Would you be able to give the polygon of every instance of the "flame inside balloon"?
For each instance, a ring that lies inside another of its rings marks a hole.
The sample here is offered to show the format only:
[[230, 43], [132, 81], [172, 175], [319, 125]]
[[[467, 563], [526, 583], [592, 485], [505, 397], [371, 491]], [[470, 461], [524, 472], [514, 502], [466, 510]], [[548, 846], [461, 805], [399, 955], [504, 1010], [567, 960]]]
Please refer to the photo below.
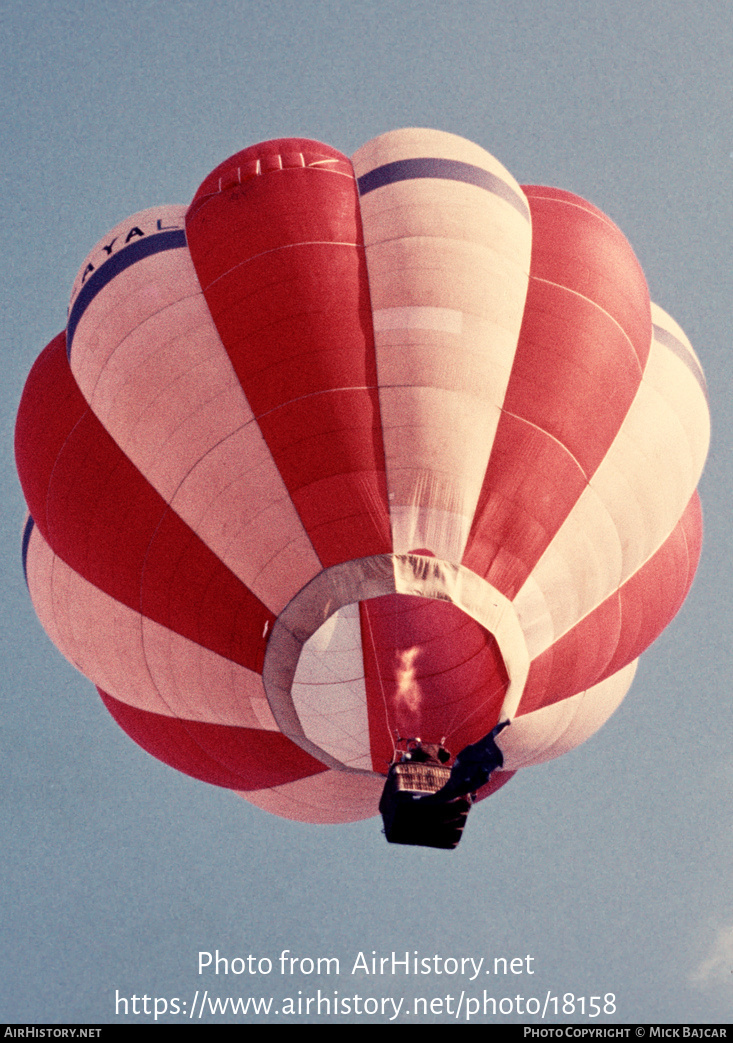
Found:
[[405, 711], [410, 715], [416, 715], [419, 709], [420, 701], [420, 689], [416, 679], [416, 661], [420, 654], [420, 648], [415, 646], [411, 648], [395, 651], [395, 676], [396, 680], [395, 701], [395, 708], [396, 712]]

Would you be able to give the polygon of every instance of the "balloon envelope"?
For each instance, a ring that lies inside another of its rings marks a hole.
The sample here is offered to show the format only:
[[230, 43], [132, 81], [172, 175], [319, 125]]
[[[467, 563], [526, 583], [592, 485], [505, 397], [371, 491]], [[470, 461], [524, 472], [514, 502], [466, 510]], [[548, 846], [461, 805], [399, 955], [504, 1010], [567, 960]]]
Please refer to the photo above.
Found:
[[383, 134], [349, 158], [316, 141], [284, 138], [250, 147], [223, 162], [202, 184], [189, 206], [154, 207], [120, 223], [88, 254], [74, 283], [67, 326], [40, 355], [23, 393], [15, 436], [18, 467], [30, 513], [23, 542], [27, 581], [38, 614], [53, 643], [94, 683], [114, 718], [145, 750], [194, 777], [234, 790], [270, 812], [305, 821], [346, 821], [374, 815], [397, 738], [419, 738], [457, 752], [509, 718], [498, 740], [505, 760], [482, 794], [494, 791], [517, 769], [567, 752], [601, 727], [628, 690], [638, 657], [678, 611], [692, 580], [702, 539], [697, 484], [707, 449], [709, 424], [703, 372], [684, 333], [649, 297], [642, 271], [625, 237], [599, 209], [567, 191], [519, 184], [480, 146], [442, 132], [410, 129]]

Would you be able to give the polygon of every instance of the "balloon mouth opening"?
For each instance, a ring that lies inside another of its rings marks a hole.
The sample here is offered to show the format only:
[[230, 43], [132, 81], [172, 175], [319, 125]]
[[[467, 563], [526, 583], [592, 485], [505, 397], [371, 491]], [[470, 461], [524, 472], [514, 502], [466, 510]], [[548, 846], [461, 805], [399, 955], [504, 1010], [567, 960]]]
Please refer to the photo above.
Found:
[[482, 736], [517, 703], [528, 670], [528, 656], [520, 626], [511, 603], [487, 582], [463, 566], [423, 555], [383, 555], [346, 562], [321, 571], [282, 611], [269, 634], [263, 669], [264, 688], [277, 725], [291, 739], [330, 768], [386, 773], [398, 736], [421, 736], [425, 741], [440, 742], [445, 736], [457, 750]]

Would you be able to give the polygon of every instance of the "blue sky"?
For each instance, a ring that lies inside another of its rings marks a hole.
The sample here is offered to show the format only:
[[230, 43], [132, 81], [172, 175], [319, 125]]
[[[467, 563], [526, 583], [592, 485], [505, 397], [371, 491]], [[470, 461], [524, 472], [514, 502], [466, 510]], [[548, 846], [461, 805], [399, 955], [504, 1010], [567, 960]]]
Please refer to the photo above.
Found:
[[[616, 995], [616, 1021], [727, 1021], [733, 1008], [733, 768], [730, 685], [731, 321], [731, 13], [722, 3], [621, 0], [601, 6], [573, 0], [501, 4], [493, 0], [334, 2], [75, 2], [31, 0], [4, 8], [2, 78], [3, 174], [2, 277], [5, 377], [2, 387], [2, 657], [3, 862], [1, 1019], [33, 1022], [113, 1021], [115, 993], [188, 998], [204, 987], [219, 995], [297, 996], [297, 992], [445, 997], [447, 976], [375, 980], [349, 973], [357, 954], [417, 951], [424, 957], [533, 957], [534, 974], [490, 979], [495, 996]], [[409, 125], [431, 126], [469, 137], [497, 156], [520, 182], [558, 185], [583, 195], [609, 214], [628, 236], [647, 274], [652, 297], [681, 323], [701, 358], [709, 383], [714, 438], [701, 490], [706, 526], [702, 563], [689, 600], [671, 627], [644, 657], [627, 701], [599, 734], [569, 757], [519, 774], [500, 794], [473, 812], [464, 841], [454, 853], [386, 846], [376, 820], [345, 827], [307, 827], [271, 818], [232, 795], [175, 774], [130, 743], [107, 714], [92, 687], [58, 655], [35, 620], [23, 581], [19, 549], [24, 507], [11, 456], [14, 416], [27, 371], [43, 346], [64, 326], [70, 285], [85, 253], [115, 222], [149, 205], [188, 202], [203, 177], [227, 155], [258, 140], [295, 134], [317, 138], [349, 153], [382, 131]], [[342, 975], [207, 978], [197, 973], [198, 952], [230, 955], [339, 957]], [[451, 1021], [444, 1011], [422, 1020]]]

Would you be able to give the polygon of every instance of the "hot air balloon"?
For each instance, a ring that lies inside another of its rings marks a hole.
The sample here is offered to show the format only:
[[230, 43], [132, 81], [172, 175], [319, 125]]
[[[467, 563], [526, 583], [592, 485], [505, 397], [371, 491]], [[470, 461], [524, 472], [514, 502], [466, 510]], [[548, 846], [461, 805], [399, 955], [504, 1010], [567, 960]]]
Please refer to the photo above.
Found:
[[460, 752], [490, 741], [498, 757], [475, 795], [494, 793], [518, 769], [562, 755], [592, 735], [614, 711], [630, 686], [638, 657], [677, 613], [691, 583], [701, 547], [701, 516], [696, 487], [708, 446], [709, 420], [702, 368], [680, 326], [650, 301], [642, 270], [621, 231], [596, 207], [566, 190], [521, 185], [484, 149], [450, 133], [408, 128], [377, 137], [349, 158], [316, 140], [280, 139], [248, 147], [207, 176], [189, 206], [154, 207], [117, 224], [86, 257], [74, 283], [66, 327], [41, 354], [29, 376], [18, 414], [15, 451], [29, 513], [22, 545], [27, 581], [37, 614], [54, 644], [94, 684], [119, 726], [155, 757], [198, 779], [233, 790], [260, 808], [297, 821], [342, 823], [376, 815], [388, 771], [420, 756], [444, 772], [427, 790], [440, 788]]

